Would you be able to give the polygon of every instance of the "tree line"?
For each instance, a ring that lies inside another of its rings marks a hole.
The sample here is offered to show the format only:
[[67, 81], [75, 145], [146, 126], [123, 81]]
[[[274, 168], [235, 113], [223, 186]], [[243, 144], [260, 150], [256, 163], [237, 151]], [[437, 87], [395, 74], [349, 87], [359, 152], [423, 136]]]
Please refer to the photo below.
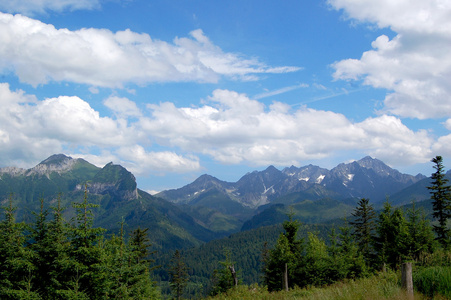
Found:
[[34, 213], [35, 221], [31, 224], [16, 221], [14, 214], [15, 208], [12, 204], [12, 194], [7, 205], [3, 207], [4, 217], [0, 224], [0, 299], [153, 299], [160, 298], [156, 284], [151, 278], [152, 260], [148, 260], [150, 244], [147, 229], [138, 228], [128, 235], [124, 231], [124, 222], [121, 222], [121, 233], [106, 237], [104, 228], [93, 228], [93, 218], [92, 209], [97, 206], [88, 201], [86, 189], [82, 202], [72, 204], [76, 211], [75, 218], [70, 222], [65, 220], [59, 197], [56, 206], [46, 210], [42, 199], [40, 213]]
[[[56, 206], [46, 210], [42, 199], [40, 212], [34, 214], [34, 223], [15, 222], [12, 195], [7, 206], [3, 207], [4, 218], [0, 223], [0, 299], [160, 299], [160, 291], [151, 276], [155, 262], [148, 258], [151, 254], [147, 229], [138, 228], [129, 234], [125, 234], [122, 220], [120, 233], [106, 236], [104, 228], [93, 228], [92, 209], [98, 206], [89, 202], [86, 189], [82, 202], [72, 204], [76, 211], [75, 217], [70, 221], [65, 220], [59, 198]], [[445, 177], [442, 158], [438, 156], [432, 160], [435, 170], [429, 188], [433, 206], [433, 216], [436, 221], [431, 225], [424, 212], [413, 204], [407, 211], [393, 207], [387, 199], [382, 211], [378, 215], [367, 198], [360, 199], [350, 221], [337, 229], [333, 228], [327, 238], [294, 219], [294, 214], [290, 212], [288, 220], [283, 223], [283, 231], [271, 249], [266, 245], [263, 249], [260, 262], [251, 262], [247, 268], [254, 268], [261, 264], [262, 277], [260, 282], [270, 291], [315, 285], [321, 286], [345, 279], [352, 279], [369, 275], [376, 271], [386, 268], [396, 269], [404, 260], [417, 260], [423, 255], [439, 249], [449, 250], [451, 245], [449, 228], [447, 222], [451, 215], [451, 189]], [[225, 261], [221, 261], [218, 268], [212, 272], [212, 279], [209, 288], [212, 295], [224, 292], [240, 283], [240, 272], [233, 260], [234, 253], [225, 250]], [[191, 266], [184, 261], [183, 251], [175, 251], [166, 272], [174, 298], [181, 299], [189, 280]]]
[[[370, 275], [375, 272], [389, 268], [396, 269], [400, 267], [401, 263], [408, 260], [415, 261], [435, 251], [448, 251], [451, 244], [451, 238], [448, 220], [451, 215], [451, 189], [445, 176], [442, 157], [438, 156], [432, 159], [435, 171], [431, 177], [432, 181], [429, 187], [433, 208], [432, 216], [436, 220], [432, 226], [423, 210], [416, 207], [414, 202], [405, 212], [400, 208], [394, 208], [387, 199], [381, 212], [377, 214], [367, 198], [361, 198], [352, 214], [351, 221], [347, 222], [337, 230], [333, 228], [330, 232], [328, 242], [313, 232], [307, 232], [307, 238], [299, 238], [299, 231], [302, 227], [299, 221], [295, 220], [293, 214], [289, 214], [289, 220], [283, 223], [283, 231], [272, 249], [264, 249], [262, 254], [263, 274], [262, 282], [271, 292], [295, 287], [316, 286], [322, 286], [346, 279], [353, 279]], [[234, 263], [227, 258], [216, 273], [220, 275], [219, 279], [215, 278], [212, 294], [223, 292], [234, 286], [233, 276], [226, 269]]]

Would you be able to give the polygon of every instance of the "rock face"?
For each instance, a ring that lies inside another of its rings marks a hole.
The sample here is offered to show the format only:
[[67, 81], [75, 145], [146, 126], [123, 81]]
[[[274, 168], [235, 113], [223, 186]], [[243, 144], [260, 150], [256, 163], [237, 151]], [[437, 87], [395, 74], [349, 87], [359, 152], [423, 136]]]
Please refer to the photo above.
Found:
[[361, 160], [346, 164], [341, 164], [330, 170], [311, 165], [298, 168], [293, 166], [286, 168], [281, 171], [272, 166], [261, 172], [256, 171], [246, 174], [237, 183], [224, 182], [208, 175], [203, 175], [191, 184], [178, 189], [161, 192], [158, 196], [173, 202], [188, 204], [195, 203], [195, 199], [214, 189], [222, 193], [229, 198], [246, 207], [255, 208], [271, 202], [280, 197], [294, 192], [306, 192], [315, 193], [319, 196], [333, 195], [339, 198], [367, 197], [376, 202], [384, 201], [386, 195], [395, 193], [424, 178], [421, 174], [414, 176], [402, 173], [389, 167], [379, 160], [370, 157], [366, 157]]
[[[113, 163], [109, 163], [96, 174], [92, 180], [86, 184], [89, 193], [99, 195], [108, 195], [120, 201], [127, 201], [136, 200], [138, 197], [138, 191], [135, 177], [132, 173], [128, 171], [120, 165], [114, 165]], [[78, 184], [75, 189], [80, 190], [84, 188], [82, 184]]]

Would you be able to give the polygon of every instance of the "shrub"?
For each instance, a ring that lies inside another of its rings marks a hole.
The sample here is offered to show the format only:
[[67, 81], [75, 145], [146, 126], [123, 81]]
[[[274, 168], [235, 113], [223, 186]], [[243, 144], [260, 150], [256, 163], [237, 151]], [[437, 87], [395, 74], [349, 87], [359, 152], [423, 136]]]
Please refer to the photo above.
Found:
[[419, 270], [413, 274], [413, 279], [414, 287], [420, 292], [430, 297], [434, 297], [440, 295], [445, 297], [451, 299], [451, 267], [447, 266], [437, 266], [433, 267], [429, 267]]

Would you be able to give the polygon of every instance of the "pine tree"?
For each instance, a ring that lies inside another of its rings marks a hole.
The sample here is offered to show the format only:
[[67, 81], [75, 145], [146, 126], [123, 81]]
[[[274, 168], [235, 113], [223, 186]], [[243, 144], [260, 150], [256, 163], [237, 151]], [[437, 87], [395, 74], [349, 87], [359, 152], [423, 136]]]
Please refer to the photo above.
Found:
[[5, 219], [0, 222], [0, 299], [40, 299], [39, 294], [33, 290], [33, 282], [36, 270], [33, 264], [32, 252], [29, 248], [25, 247], [26, 238], [24, 232], [26, 228], [25, 223], [16, 223], [14, 212], [16, 209], [13, 205], [13, 197], [11, 193], [7, 207], [3, 207]]
[[176, 250], [171, 260], [171, 264], [169, 272], [170, 278], [170, 285], [173, 293], [176, 299], [182, 299], [183, 292], [186, 286], [189, 279], [188, 269], [183, 259], [179, 250]]
[[384, 204], [384, 208], [379, 217], [377, 225], [377, 236], [375, 239], [376, 249], [378, 249], [378, 256], [381, 263], [387, 263], [393, 268], [399, 265], [403, 259], [407, 258], [409, 253], [409, 238], [408, 225], [406, 219], [404, 218], [402, 210], [399, 208], [393, 209], [390, 203], [388, 201]]
[[50, 284], [45, 288], [48, 293], [47, 299], [82, 299], [88, 297], [79, 290], [77, 279], [81, 276], [76, 271], [78, 266], [75, 260], [72, 256], [70, 240], [71, 230], [70, 226], [65, 220], [63, 216], [64, 209], [61, 205], [61, 193], [57, 198], [57, 206], [51, 207], [53, 218], [49, 223], [47, 227], [48, 233], [46, 240], [43, 241], [47, 248], [46, 252], [45, 263], [47, 264]]
[[49, 248], [49, 241], [48, 237], [49, 233], [47, 219], [48, 214], [48, 210], [44, 208], [44, 200], [42, 197], [40, 200], [40, 210], [39, 214], [33, 212], [36, 218], [35, 225], [31, 229], [31, 238], [33, 242], [30, 247], [33, 252], [33, 263], [36, 270], [36, 275], [34, 279], [35, 284], [39, 284], [40, 290], [40, 294], [44, 296], [50, 294], [49, 288], [51, 287], [50, 266], [49, 264], [50, 260], [48, 256]]
[[293, 287], [296, 283], [296, 273], [300, 272], [302, 262], [301, 258], [303, 249], [303, 239], [298, 239], [297, 235], [300, 225], [299, 221], [293, 219], [293, 214], [289, 214], [289, 220], [283, 223], [284, 232], [281, 233], [274, 248], [270, 250], [265, 263], [266, 268], [264, 271], [264, 282], [270, 291], [280, 290], [283, 288], [285, 268], [286, 264], [288, 271], [287, 277], [289, 287]]
[[102, 228], [93, 228], [93, 214], [92, 209], [100, 206], [88, 202], [88, 191], [86, 186], [82, 203], [73, 203], [73, 206], [76, 210], [76, 224], [72, 231], [71, 250], [71, 257], [73, 257], [76, 263], [75, 269], [73, 289], [78, 288], [91, 298], [98, 299], [104, 297], [107, 289], [108, 275], [103, 270], [102, 261], [103, 263], [103, 249], [98, 244], [102, 235], [105, 230]]
[[[155, 251], [149, 251], [149, 249], [152, 245], [151, 246], [150, 240], [148, 236], [148, 228], [142, 229], [139, 227], [132, 232], [131, 240], [131, 244], [132, 248], [135, 253], [135, 255], [137, 262], [141, 262], [145, 263], [150, 264], [154, 263], [154, 260], [149, 257], [157, 252]], [[156, 266], [152, 268], [157, 268]]]
[[341, 278], [349, 278], [353, 279], [364, 275], [369, 271], [365, 262], [363, 254], [359, 251], [358, 247], [352, 237], [351, 230], [347, 222], [346, 225], [339, 228], [340, 230], [339, 239], [340, 237], [339, 250], [340, 256], [342, 263], [342, 267], [340, 270], [341, 274]]
[[367, 260], [371, 258], [372, 252], [371, 246], [372, 244], [375, 225], [374, 220], [376, 214], [375, 213], [373, 206], [369, 203], [369, 199], [361, 198], [356, 208], [352, 214], [355, 218], [355, 220], [349, 223], [354, 227], [354, 234], [360, 250], [365, 258]]
[[239, 284], [238, 274], [237, 274], [234, 266], [235, 262], [231, 260], [231, 254], [229, 249], [224, 249], [225, 260], [219, 262], [220, 266], [220, 269], [215, 269], [212, 278], [212, 287], [210, 293], [212, 296], [223, 293], [235, 286]]
[[299, 274], [296, 282], [300, 287], [310, 285], [319, 286], [331, 283], [331, 279], [330, 275], [332, 267], [331, 263], [331, 259], [327, 251], [327, 248], [325, 242], [312, 232], [308, 232], [308, 240], [306, 246], [305, 261], [303, 270], [302, 274]]
[[424, 210], [416, 208], [415, 202], [413, 200], [411, 208], [407, 210], [407, 223], [409, 234], [409, 242], [408, 246], [409, 256], [413, 259], [417, 260], [421, 254], [426, 253], [432, 253], [435, 247], [434, 238], [432, 227], [429, 223], [429, 221], [426, 217]]
[[432, 225], [437, 235], [437, 239], [445, 248], [449, 246], [450, 242], [450, 229], [447, 228], [447, 222], [451, 215], [451, 188], [448, 184], [448, 180], [445, 176], [442, 156], [437, 156], [431, 160], [434, 164], [433, 168], [437, 171], [431, 175], [432, 180], [431, 185], [427, 188], [430, 190], [433, 207], [433, 217], [438, 220], [438, 225]]

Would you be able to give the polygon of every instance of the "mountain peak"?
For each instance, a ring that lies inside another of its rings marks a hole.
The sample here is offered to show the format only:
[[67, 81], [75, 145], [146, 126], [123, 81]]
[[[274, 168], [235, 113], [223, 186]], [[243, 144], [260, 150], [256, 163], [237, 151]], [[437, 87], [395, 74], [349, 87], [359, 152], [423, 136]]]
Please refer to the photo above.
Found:
[[73, 166], [78, 160], [63, 154], [55, 154], [46, 159], [36, 166], [29, 170], [28, 174], [37, 174], [41, 175], [48, 174], [52, 172], [57, 172], [59, 173], [71, 170]]
[[72, 157], [64, 155], [65, 154], [55, 154], [53, 155], [52, 155], [40, 163], [40, 165], [54, 165], [63, 163], [68, 160], [72, 160]]

